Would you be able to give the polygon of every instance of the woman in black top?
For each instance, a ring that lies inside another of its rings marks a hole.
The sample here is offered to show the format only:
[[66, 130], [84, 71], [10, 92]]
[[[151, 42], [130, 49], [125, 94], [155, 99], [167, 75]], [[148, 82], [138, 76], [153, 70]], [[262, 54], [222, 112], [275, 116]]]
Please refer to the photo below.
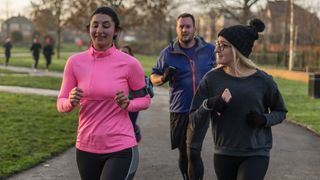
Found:
[[[139, 143], [140, 142], [142, 137], [141, 138], [140, 128], [137, 124], [137, 120], [139, 113], [139, 111], [135, 111], [137, 112], [129, 112], [129, 116], [134, 128], [134, 130], [137, 142]], [[132, 56], [134, 56], [134, 55], [130, 46], [126, 45], [120, 48], [120, 52], [121, 51]], [[133, 99], [133, 96], [131, 91], [129, 94], [129, 99]]]
[[35, 61], [33, 65], [34, 71], [36, 71], [39, 59], [40, 53], [40, 51], [42, 47], [40, 43], [38, 38], [35, 38], [31, 47], [30, 46], [30, 51], [32, 51], [32, 53], [34, 60]]
[[3, 46], [5, 49], [5, 53], [6, 61], [5, 65], [8, 66], [10, 57], [11, 57], [11, 52], [12, 44], [10, 38], [7, 38], [5, 44]]
[[271, 126], [281, 123], [285, 119], [287, 111], [284, 102], [275, 82], [273, 81], [272, 77], [261, 70], [248, 58], [252, 50], [254, 41], [258, 39], [258, 32], [262, 32], [265, 27], [263, 22], [257, 18], [251, 21], [249, 26], [237, 25], [222, 29], [219, 33], [216, 45], [217, 67], [211, 71], [207, 73], [201, 81], [193, 100], [190, 112], [190, 122], [195, 131], [205, 125], [207, 121], [211, 120], [214, 139], [214, 166], [216, 174], [219, 180], [262, 180], [264, 177], [268, 168], [269, 160], [269, 155], [272, 145], [272, 139]]
[[51, 63], [52, 55], [54, 54], [53, 47], [52, 42], [51, 44], [51, 40], [48, 36], [45, 40], [45, 44], [43, 50], [43, 54], [45, 58], [46, 62], [46, 71], [48, 71], [49, 66]]

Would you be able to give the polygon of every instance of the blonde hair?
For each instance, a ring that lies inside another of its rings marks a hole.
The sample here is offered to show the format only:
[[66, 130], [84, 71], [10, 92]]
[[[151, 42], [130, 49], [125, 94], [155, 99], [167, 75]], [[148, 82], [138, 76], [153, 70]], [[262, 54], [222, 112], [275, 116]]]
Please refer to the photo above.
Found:
[[[248, 68], [253, 69], [257, 69], [258, 67], [252, 60], [246, 57], [242, 54], [231, 44], [232, 51], [233, 55], [233, 59], [234, 67], [236, 74], [241, 74], [240, 67], [239, 69], [240, 64]], [[222, 64], [218, 64], [214, 69], [218, 69], [219, 68], [224, 67], [226, 66]]]

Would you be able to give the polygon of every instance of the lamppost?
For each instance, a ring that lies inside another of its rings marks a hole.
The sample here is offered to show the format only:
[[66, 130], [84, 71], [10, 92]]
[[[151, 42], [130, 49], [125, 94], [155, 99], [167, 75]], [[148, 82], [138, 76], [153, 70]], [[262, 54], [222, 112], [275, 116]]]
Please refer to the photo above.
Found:
[[289, 49], [290, 47], [289, 54], [289, 70], [290, 72], [293, 68], [293, 63], [294, 57], [293, 59], [294, 54], [293, 49], [294, 49], [293, 45], [294, 47], [294, 0], [289, 0], [290, 4], [290, 45]]

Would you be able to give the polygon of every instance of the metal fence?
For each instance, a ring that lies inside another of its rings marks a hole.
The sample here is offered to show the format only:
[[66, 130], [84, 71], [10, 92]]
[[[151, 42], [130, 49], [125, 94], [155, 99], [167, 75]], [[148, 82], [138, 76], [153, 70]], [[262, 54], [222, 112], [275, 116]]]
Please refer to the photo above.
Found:
[[[320, 52], [296, 52], [295, 54], [294, 52], [293, 65], [293, 69], [298, 71], [313, 72], [320, 72]], [[260, 65], [269, 66], [275, 66], [281, 68], [288, 69], [289, 53], [287, 52], [279, 52], [273, 53], [267, 52], [269, 53], [263, 52], [257, 52], [252, 54], [251, 59], [256, 63]]]

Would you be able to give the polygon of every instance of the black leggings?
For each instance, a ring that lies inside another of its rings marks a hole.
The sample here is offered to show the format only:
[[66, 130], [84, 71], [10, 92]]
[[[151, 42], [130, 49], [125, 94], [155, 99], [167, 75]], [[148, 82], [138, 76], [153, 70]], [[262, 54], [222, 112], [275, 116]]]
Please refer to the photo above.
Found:
[[7, 55], [9, 54], [6, 54], [6, 61], [5, 65], [7, 66], [9, 63], [10, 55], [11, 54]]
[[46, 65], [47, 70], [48, 69], [50, 64], [51, 64], [51, 55], [45, 55]]
[[214, 154], [214, 167], [218, 180], [263, 180], [268, 168], [269, 162], [269, 157], [265, 156], [256, 156], [242, 157], [230, 156]]
[[134, 176], [138, 166], [138, 162], [139, 156], [137, 146], [132, 148], [126, 149], [121, 151], [112, 153], [104, 154], [98, 154], [86, 152], [81, 150], [77, 149], [76, 154], [77, 163], [79, 172], [82, 180], [132, 180]]
[[33, 54], [34, 62], [35, 60], [33, 67], [33, 68], [37, 69], [39, 59], [39, 55], [37, 54]]

